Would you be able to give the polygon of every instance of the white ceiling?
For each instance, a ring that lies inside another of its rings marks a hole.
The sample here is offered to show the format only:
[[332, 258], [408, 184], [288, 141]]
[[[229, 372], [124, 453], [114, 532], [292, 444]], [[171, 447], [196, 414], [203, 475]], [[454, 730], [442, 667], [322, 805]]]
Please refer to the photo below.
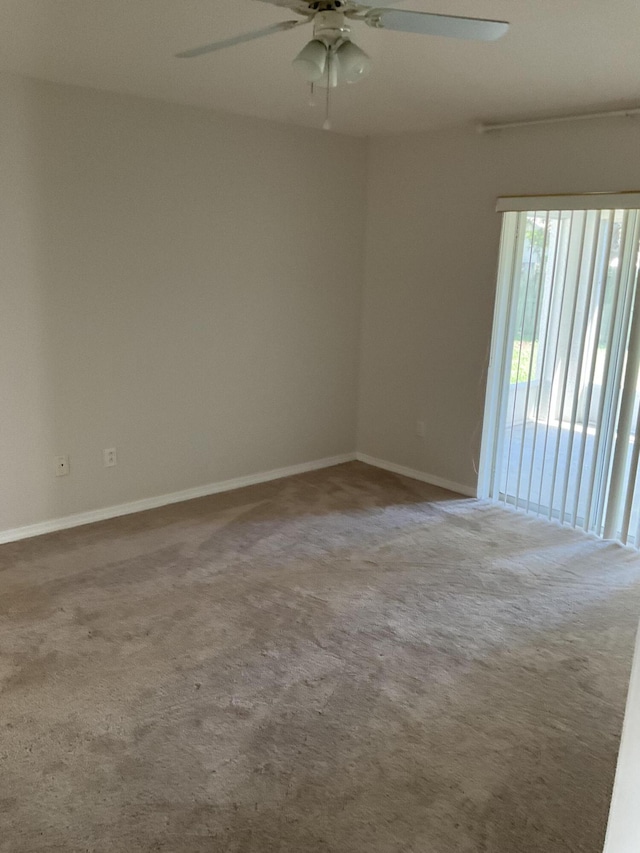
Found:
[[[374, 59], [374, 70], [367, 80], [333, 91], [333, 128], [342, 133], [370, 135], [440, 127], [471, 121], [527, 117], [548, 114], [633, 106], [640, 103], [640, 2], [634, 0], [408, 0], [397, 6], [416, 10], [510, 20], [512, 27], [506, 38], [490, 44], [372, 30], [363, 24], [354, 24], [352, 38]], [[295, 17], [289, 11], [252, 0], [0, 0], [0, 69], [51, 80], [152, 97], [314, 127], [322, 126], [322, 108], [309, 106], [307, 90], [289, 64], [311, 35], [307, 26], [191, 60], [174, 59], [174, 52]]]

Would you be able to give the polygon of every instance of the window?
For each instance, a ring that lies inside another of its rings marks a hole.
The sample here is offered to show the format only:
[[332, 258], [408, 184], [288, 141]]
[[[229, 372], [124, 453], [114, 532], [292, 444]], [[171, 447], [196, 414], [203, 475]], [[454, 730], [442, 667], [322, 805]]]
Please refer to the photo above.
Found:
[[640, 487], [636, 489], [640, 443], [638, 368], [640, 361], [640, 300], [636, 299], [640, 226], [640, 194], [614, 196], [540, 199], [532, 209], [532, 200], [504, 200], [500, 206], [504, 211], [498, 283], [481, 457], [479, 494], [602, 535], [639, 543]]

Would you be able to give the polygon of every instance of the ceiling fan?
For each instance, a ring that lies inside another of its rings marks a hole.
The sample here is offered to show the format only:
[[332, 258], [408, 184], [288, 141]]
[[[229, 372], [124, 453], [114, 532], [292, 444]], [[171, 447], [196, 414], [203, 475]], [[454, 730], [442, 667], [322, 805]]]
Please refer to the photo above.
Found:
[[[493, 41], [504, 35], [510, 26], [507, 22], [500, 21], [376, 7], [370, 3], [353, 0], [258, 0], [288, 9], [300, 17], [227, 39], [207, 44], [175, 54], [179, 58], [191, 58], [309, 24], [313, 24], [313, 38], [293, 60], [293, 65], [312, 86], [319, 85], [331, 89], [342, 83], [353, 83], [365, 77], [371, 69], [371, 59], [351, 41], [351, 22], [362, 22], [373, 29], [386, 29], [409, 33], [486, 41]], [[399, 0], [387, 0], [392, 4]]]

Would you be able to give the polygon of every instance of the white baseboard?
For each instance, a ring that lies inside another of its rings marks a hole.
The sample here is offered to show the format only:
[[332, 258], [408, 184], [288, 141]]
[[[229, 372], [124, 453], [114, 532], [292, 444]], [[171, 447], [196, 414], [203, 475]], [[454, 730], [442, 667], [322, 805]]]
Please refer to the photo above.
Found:
[[356, 452], [325, 458], [269, 471], [196, 487], [180, 491], [63, 517], [8, 530], [0, 531], [0, 544], [11, 542], [118, 517], [197, 498], [233, 490], [282, 478], [342, 464], [356, 459]]
[[356, 460], [391, 472], [446, 489], [470, 497], [476, 497], [476, 489], [446, 479], [357, 452], [352, 452], [286, 467], [209, 484], [171, 493], [45, 521], [8, 530], [0, 531], [0, 544], [7, 543], [139, 512], [197, 498], [224, 492], [337, 465]]
[[357, 452], [356, 457], [358, 461], [410, 478], [431, 484], [460, 494], [466, 496], [475, 498], [477, 495], [476, 489], [469, 486], [454, 482], [443, 478], [370, 456], [363, 453]]

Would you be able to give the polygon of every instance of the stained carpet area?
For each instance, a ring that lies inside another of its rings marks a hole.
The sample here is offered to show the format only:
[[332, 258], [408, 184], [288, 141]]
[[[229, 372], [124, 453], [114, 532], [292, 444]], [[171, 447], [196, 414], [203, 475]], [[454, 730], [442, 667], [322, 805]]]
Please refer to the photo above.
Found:
[[44, 537], [0, 547], [0, 849], [3, 853], [164, 851], [168, 853], [552, 853], [601, 853], [640, 602], [640, 559], [634, 553], [522, 515], [354, 463], [335, 468]]

